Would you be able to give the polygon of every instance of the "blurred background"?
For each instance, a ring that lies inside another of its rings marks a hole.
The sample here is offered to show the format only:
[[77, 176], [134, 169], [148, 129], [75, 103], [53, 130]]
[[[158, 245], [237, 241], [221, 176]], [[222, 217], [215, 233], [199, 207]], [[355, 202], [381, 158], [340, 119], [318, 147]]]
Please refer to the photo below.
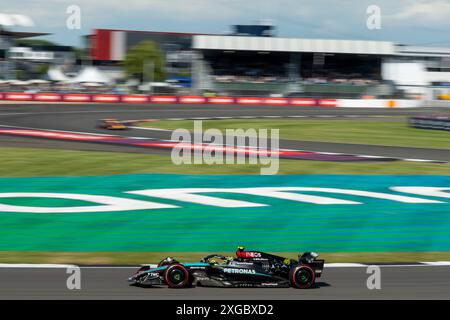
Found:
[[30, 16], [0, 14], [0, 92], [77, 92], [126, 94], [232, 96], [333, 98], [338, 99], [418, 99], [440, 103], [450, 99], [450, 47], [407, 45], [391, 41], [370, 40], [338, 37], [323, 39], [278, 36], [277, 24], [269, 19], [256, 21], [252, 23], [230, 25], [228, 30], [220, 33], [196, 33], [147, 30], [95, 29], [80, 37], [81, 46], [60, 45], [47, 39], [50, 33], [40, 32]]

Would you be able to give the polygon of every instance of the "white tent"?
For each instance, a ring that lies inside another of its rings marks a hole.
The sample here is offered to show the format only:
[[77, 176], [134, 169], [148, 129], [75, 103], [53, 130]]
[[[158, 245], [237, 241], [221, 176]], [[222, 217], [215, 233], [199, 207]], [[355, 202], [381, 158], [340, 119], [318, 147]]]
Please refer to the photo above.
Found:
[[48, 84], [49, 82], [49, 81], [41, 79], [34, 79], [29, 81], [33, 84]]
[[30, 85], [31, 83], [31, 81], [21, 80], [11, 80], [8, 82], [12, 85], [23, 86]]
[[97, 87], [102, 86], [102, 84], [97, 82], [85, 82], [81, 83], [82, 86], [89, 87]]
[[30, 17], [20, 14], [10, 14], [0, 13], [0, 25], [10, 27], [14, 26], [25, 27], [30, 27], [34, 26], [34, 23]]
[[70, 79], [58, 68], [50, 68], [47, 73], [48, 77], [51, 81], [67, 81]]
[[86, 67], [83, 69], [81, 71], [77, 76], [70, 80], [70, 82], [77, 83], [87, 82], [92, 83], [110, 83], [110, 79], [102, 72], [98, 69], [90, 66], [91, 67]]

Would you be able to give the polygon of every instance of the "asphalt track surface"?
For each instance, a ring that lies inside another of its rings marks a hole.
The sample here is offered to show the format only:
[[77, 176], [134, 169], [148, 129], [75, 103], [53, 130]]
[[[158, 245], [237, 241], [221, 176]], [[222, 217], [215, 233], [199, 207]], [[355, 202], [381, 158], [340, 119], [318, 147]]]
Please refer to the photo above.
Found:
[[[433, 112], [442, 112], [442, 109], [375, 109], [371, 108], [359, 109], [320, 107], [270, 106], [237, 106], [205, 105], [153, 105], [117, 104], [15, 104], [0, 104], [0, 125], [41, 129], [48, 129], [90, 133], [113, 134], [160, 139], [170, 139], [171, 132], [135, 129], [118, 132], [106, 131], [95, 127], [97, 119], [106, 118], [116, 118], [120, 120], [153, 119], [227, 117], [290, 117], [294, 116], [310, 118], [327, 119], [365, 119], [389, 121], [406, 121], [409, 116]], [[330, 152], [410, 159], [423, 159], [441, 161], [450, 161], [450, 150], [396, 147], [338, 143], [304, 141], [298, 140], [280, 140], [280, 148], [325, 152]], [[4, 136], [0, 136], [0, 144], [6, 146], [39, 147], [84, 150], [93, 150], [140, 153], [160, 153], [165, 151], [128, 146], [101, 145], [83, 142], [55, 141], [42, 139]]]
[[301, 300], [310, 299], [442, 299], [450, 299], [450, 266], [394, 266], [381, 266], [381, 289], [367, 289], [367, 280], [370, 275], [364, 267], [325, 268], [323, 276], [318, 279], [316, 287], [308, 290], [299, 290], [291, 288], [210, 288], [200, 287], [184, 289], [171, 289], [164, 287], [156, 287], [144, 288], [129, 286], [126, 280], [137, 268], [130, 267], [81, 267], [81, 290], [69, 290], [66, 285], [69, 275], [64, 268], [50, 268], [46, 269], [32, 268], [0, 268], [0, 299], [4, 300], [11, 299], [148, 299], [157, 300], [161, 299], [192, 300], [198, 299], [205, 300], [258, 300], [297, 299]]

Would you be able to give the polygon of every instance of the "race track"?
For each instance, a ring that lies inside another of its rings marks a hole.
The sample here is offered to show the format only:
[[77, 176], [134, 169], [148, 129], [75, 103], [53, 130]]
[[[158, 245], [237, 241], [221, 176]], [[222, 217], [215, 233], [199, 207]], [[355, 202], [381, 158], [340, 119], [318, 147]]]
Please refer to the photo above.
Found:
[[[358, 119], [362, 118], [389, 121], [405, 121], [409, 115], [437, 111], [430, 108], [424, 109], [354, 109], [319, 107], [264, 106], [172, 105], [102, 104], [0, 104], [0, 125], [25, 128], [61, 130], [73, 132], [79, 132], [107, 134], [118, 134], [133, 137], [141, 137], [159, 139], [170, 139], [170, 132], [134, 129], [118, 133], [95, 128], [96, 120], [102, 118], [116, 118], [122, 120], [147, 119], [162, 119], [183, 118], [196, 119], [208, 118], [268, 117], [281, 118], [286, 117], [340, 119]], [[437, 161], [450, 161], [450, 150], [378, 146], [354, 144], [304, 141], [296, 140], [280, 140], [280, 148], [312, 151], [365, 155], [406, 159], [421, 159]], [[42, 139], [18, 137], [0, 136], [0, 144], [7, 146], [40, 147], [85, 150], [120, 151], [125, 152], [151, 153], [164, 151], [128, 146], [104, 145], [100, 146], [85, 142], [53, 141]]]
[[[67, 290], [66, 281], [69, 276], [64, 268], [19, 268], [4, 266], [0, 269], [0, 299], [216, 299], [253, 299], [262, 300], [285, 299], [450, 299], [450, 266], [432, 266], [422, 265], [398, 266], [381, 266], [381, 290], [369, 290], [366, 285], [368, 275], [364, 267], [325, 268], [324, 275], [319, 280], [316, 288], [309, 290], [281, 289], [245, 289], [196, 288], [181, 290], [162, 288], [141, 288], [129, 286], [126, 280], [136, 267], [82, 267], [82, 290]], [[181, 105], [69, 104], [0, 104], [0, 126], [7, 126], [106, 134], [111, 133], [94, 127], [96, 120], [102, 118], [117, 118], [121, 120], [140, 119], [197, 118], [222, 117], [323, 117], [329, 119], [380, 119], [387, 121], [405, 121], [409, 115], [437, 111], [432, 109], [349, 109], [306, 107], [236, 106]], [[335, 143], [282, 140], [279, 147], [326, 152], [336, 152], [402, 158], [430, 159], [450, 162], [450, 150], [441, 150], [362, 145]], [[129, 146], [113, 145], [102, 145], [84, 142], [63, 141], [23, 137], [0, 136], [0, 145], [7, 146], [32, 147], [141, 153], [168, 152]], [[119, 134], [130, 136], [164, 139], [170, 138], [170, 132], [133, 129]]]
[[66, 284], [69, 275], [64, 268], [47, 268], [43, 269], [35, 268], [0, 268], [0, 299], [151, 299], [155, 300], [164, 299], [177, 299], [188, 300], [193, 299], [210, 300], [219, 299], [246, 300], [309, 299], [450, 299], [450, 279], [448, 275], [450, 271], [450, 266], [405, 266], [393, 265], [391, 266], [381, 266], [381, 289], [375, 289], [369, 290], [366, 283], [369, 276], [364, 267], [325, 268], [323, 277], [319, 279], [315, 288], [307, 290], [302, 290], [279, 288], [266, 288], [262, 289], [248, 288], [205, 288], [201, 287], [184, 289], [169, 289], [165, 287], [142, 288], [129, 286], [126, 280], [136, 269], [135, 267], [81, 267], [81, 290], [68, 290]]

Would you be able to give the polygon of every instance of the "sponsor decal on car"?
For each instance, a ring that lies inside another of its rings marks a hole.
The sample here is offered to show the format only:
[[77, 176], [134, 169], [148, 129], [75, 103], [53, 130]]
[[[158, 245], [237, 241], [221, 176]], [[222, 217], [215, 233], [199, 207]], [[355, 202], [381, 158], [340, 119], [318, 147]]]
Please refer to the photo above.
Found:
[[149, 277], [159, 277], [159, 274], [155, 272], [151, 272], [150, 274], [149, 272]]
[[255, 287], [255, 284], [249, 283], [239, 283], [234, 285], [236, 287]]
[[257, 252], [253, 252], [250, 251], [246, 252], [245, 251], [245, 255], [246, 257], [255, 258], [259, 258], [261, 257], [261, 253]]
[[252, 269], [246, 269], [228, 268], [224, 268], [224, 272], [226, 273], [243, 274], [256, 274], [256, 271]]

